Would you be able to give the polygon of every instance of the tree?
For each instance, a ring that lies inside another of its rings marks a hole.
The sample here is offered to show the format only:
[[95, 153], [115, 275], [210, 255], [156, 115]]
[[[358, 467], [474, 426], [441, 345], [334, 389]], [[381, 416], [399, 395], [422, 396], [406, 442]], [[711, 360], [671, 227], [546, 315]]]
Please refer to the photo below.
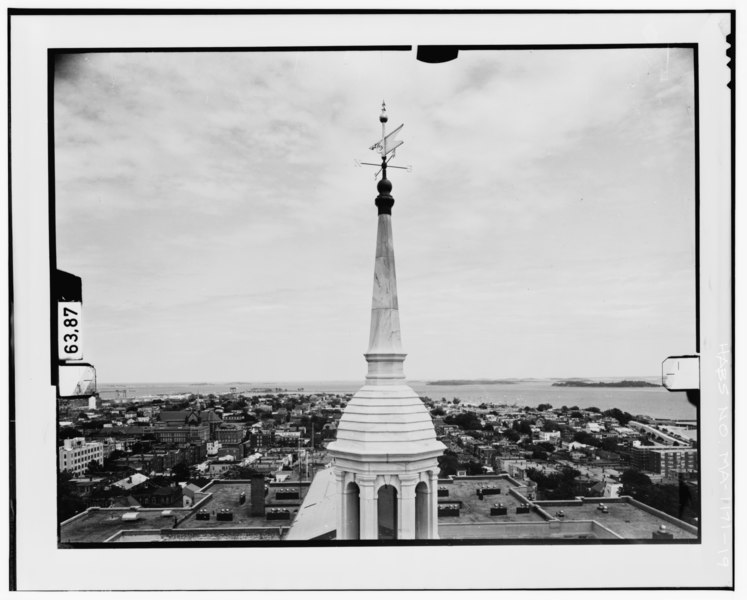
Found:
[[568, 466], [564, 466], [561, 470], [561, 474], [563, 479], [570, 480], [574, 479], [581, 474], [578, 470], [572, 467]]
[[633, 468], [625, 470], [619, 479], [623, 486], [618, 493], [622, 496], [630, 496], [645, 504], [649, 504], [653, 485], [651, 479], [645, 474]]
[[126, 453], [124, 451], [115, 449], [104, 459], [104, 463], [103, 470], [108, 471], [114, 470], [116, 461], [126, 456]]
[[86, 473], [90, 476], [100, 473], [103, 469], [102, 464], [95, 460], [91, 460], [86, 467]]
[[513, 429], [508, 429], [503, 432], [504, 437], [511, 442], [518, 442], [521, 438], [521, 434], [517, 431]]
[[438, 458], [438, 462], [440, 470], [440, 477], [446, 477], [450, 475], [455, 475], [459, 467], [459, 463], [456, 454], [449, 450], [446, 450], [443, 455]]
[[652, 482], [649, 476], [636, 469], [632, 468], [624, 471], [620, 477], [620, 481], [623, 485], [623, 487], [632, 490], [638, 488], [644, 488], [652, 486]]
[[544, 412], [552, 409], [552, 405], [548, 403], [542, 403], [537, 406], [537, 410], [540, 412]]
[[190, 475], [190, 471], [188, 467], [184, 462], [180, 462], [175, 465], [172, 469], [172, 474], [175, 481], [188, 481]]
[[138, 454], [148, 452], [150, 451], [152, 445], [150, 440], [141, 439], [133, 443], [131, 449], [134, 454]]
[[58, 522], [62, 522], [83, 511], [87, 508], [84, 500], [77, 495], [75, 485], [70, 482], [74, 475], [66, 471], [57, 473], [57, 504]]
[[675, 517], [687, 522], [693, 522], [693, 519], [699, 515], [699, 499], [696, 487], [691, 490], [683, 481], [677, 484], [652, 485], [647, 491], [645, 503], [655, 509], [660, 510]]
[[619, 437], [608, 437], [604, 439], [603, 438], [601, 446], [605, 451], [613, 452], [617, 452], [619, 445]]
[[529, 422], [525, 420], [518, 420], [513, 422], [512, 428], [521, 434], [527, 435], [531, 435], [531, 426]]
[[585, 409], [588, 412], [597, 413], [601, 413], [600, 409], [596, 407], [592, 406]]
[[80, 430], [70, 427], [62, 427], [59, 431], [59, 440], [71, 439], [80, 437], [84, 437]]
[[480, 475], [483, 473], [482, 468], [482, 463], [475, 461], [469, 461], [466, 466], [467, 475], [471, 476], [476, 475]]
[[445, 417], [444, 422], [447, 424], [457, 425], [463, 429], [468, 430], [480, 430], [482, 426], [480, 419], [475, 413], [469, 412], [465, 412], [457, 415], [449, 415]]
[[452, 402], [453, 405], [458, 405], [460, 403], [460, 399], [455, 397]]
[[617, 408], [612, 408], [614, 409], [607, 410], [603, 412], [603, 415], [614, 418], [623, 426], [627, 425], [629, 421], [633, 420], [633, 416], [629, 413], [623, 411]]
[[443, 408], [439, 406], [440, 407], [436, 407], [431, 410], [431, 415], [434, 416], [441, 416], [445, 415], [445, 411]]
[[574, 480], [581, 473], [575, 469], [569, 467], [565, 467], [558, 472], [552, 472], [547, 474], [537, 469], [527, 469], [527, 476], [533, 481], [537, 483], [538, 490], [542, 492], [544, 498], [550, 500], [570, 499], [574, 497]]
[[591, 434], [585, 431], [579, 431], [574, 434], [574, 441], [587, 445], [597, 447], [601, 447], [601, 441]]
[[682, 480], [679, 485], [675, 484], [655, 485], [647, 475], [635, 469], [627, 469], [621, 476], [622, 487], [618, 494], [622, 496], [627, 495], [655, 509], [660, 510], [677, 518], [690, 522], [699, 515], [699, 498], [695, 487], [692, 491]]
[[555, 451], [555, 447], [552, 443], [543, 441], [535, 444], [535, 446], [548, 453], [551, 453]]

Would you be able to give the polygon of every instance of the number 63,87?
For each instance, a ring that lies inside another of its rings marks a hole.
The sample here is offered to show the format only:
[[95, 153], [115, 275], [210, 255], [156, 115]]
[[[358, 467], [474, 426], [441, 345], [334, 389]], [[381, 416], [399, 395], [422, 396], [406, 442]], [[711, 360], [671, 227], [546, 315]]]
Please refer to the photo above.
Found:
[[59, 344], [58, 350], [61, 359], [66, 360], [78, 360], [82, 359], [81, 328], [81, 314], [82, 302], [59, 302], [58, 316]]

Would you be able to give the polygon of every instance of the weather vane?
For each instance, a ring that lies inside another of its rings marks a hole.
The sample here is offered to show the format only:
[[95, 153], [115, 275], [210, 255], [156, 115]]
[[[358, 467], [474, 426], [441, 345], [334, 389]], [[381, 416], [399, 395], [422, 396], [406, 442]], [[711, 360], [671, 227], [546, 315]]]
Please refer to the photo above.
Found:
[[375, 179], [381, 173], [383, 173], [382, 178], [386, 179], [386, 169], [391, 168], [404, 169], [411, 173], [412, 169], [411, 165], [405, 167], [388, 164], [396, 155], [396, 149], [405, 142], [395, 139], [405, 124], [402, 124], [389, 134], [386, 133], [386, 125], [388, 118], [385, 102], [382, 100], [382, 109], [379, 117], [382, 127], [382, 135], [381, 139], [372, 145], [369, 149], [377, 152], [381, 157], [381, 163], [371, 163], [355, 160], [355, 165], [359, 166], [363, 165], [381, 167], [374, 176]]

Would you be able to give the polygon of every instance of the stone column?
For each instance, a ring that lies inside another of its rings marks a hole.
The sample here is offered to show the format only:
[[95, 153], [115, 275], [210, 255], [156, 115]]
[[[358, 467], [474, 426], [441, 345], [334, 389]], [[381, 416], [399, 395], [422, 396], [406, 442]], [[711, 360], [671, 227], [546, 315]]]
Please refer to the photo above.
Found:
[[[424, 498], [422, 501], [422, 509], [424, 513], [423, 518], [423, 532], [422, 530], [423, 539], [432, 539], [432, 517], [433, 507], [432, 496], [433, 492], [431, 488], [432, 483], [430, 477], [430, 473], [428, 472], [423, 474], [423, 478], [420, 480], [427, 488], [422, 494]], [[416, 487], [416, 538], [417, 536], [417, 529], [419, 521], [418, 513], [417, 509], [419, 505], [417, 490], [417, 485]]]
[[400, 484], [400, 492], [398, 495], [398, 531], [397, 535], [398, 539], [415, 539], [415, 488], [418, 482], [418, 476], [414, 474], [410, 475], [399, 476]]
[[430, 505], [428, 526], [430, 539], [439, 539], [438, 530], [438, 467], [435, 467], [435, 469], [429, 472], [430, 479], [429, 483], [430, 493]]
[[347, 491], [345, 485], [345, 472], [335, 470], [334, 475], [337, 488], [337, 528], [336, 539], [341, 540], [349, 539], [349, 533], [347, 530]]
[[357, 476], [357, 481], [360, 491], [360, 539], [378, 539], [378, 510], [375, 486], [376, 476], [370, 475]]

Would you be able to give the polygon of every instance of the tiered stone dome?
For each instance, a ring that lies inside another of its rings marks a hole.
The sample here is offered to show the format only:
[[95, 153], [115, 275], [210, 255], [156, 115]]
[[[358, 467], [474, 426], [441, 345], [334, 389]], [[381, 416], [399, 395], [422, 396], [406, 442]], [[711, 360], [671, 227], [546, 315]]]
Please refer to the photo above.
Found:
[[338, 456], [356, 460], [394, 460], [410, 458], [424, 459], [441, 455], [445, 446], [437, 440], [431, 416], [418, 395], [407, 385], [403, 383], [387, 385], [376, 384], [363, 386], [353, 397], [346, 407], [337, 428], [337, 439], [328, 448]]

